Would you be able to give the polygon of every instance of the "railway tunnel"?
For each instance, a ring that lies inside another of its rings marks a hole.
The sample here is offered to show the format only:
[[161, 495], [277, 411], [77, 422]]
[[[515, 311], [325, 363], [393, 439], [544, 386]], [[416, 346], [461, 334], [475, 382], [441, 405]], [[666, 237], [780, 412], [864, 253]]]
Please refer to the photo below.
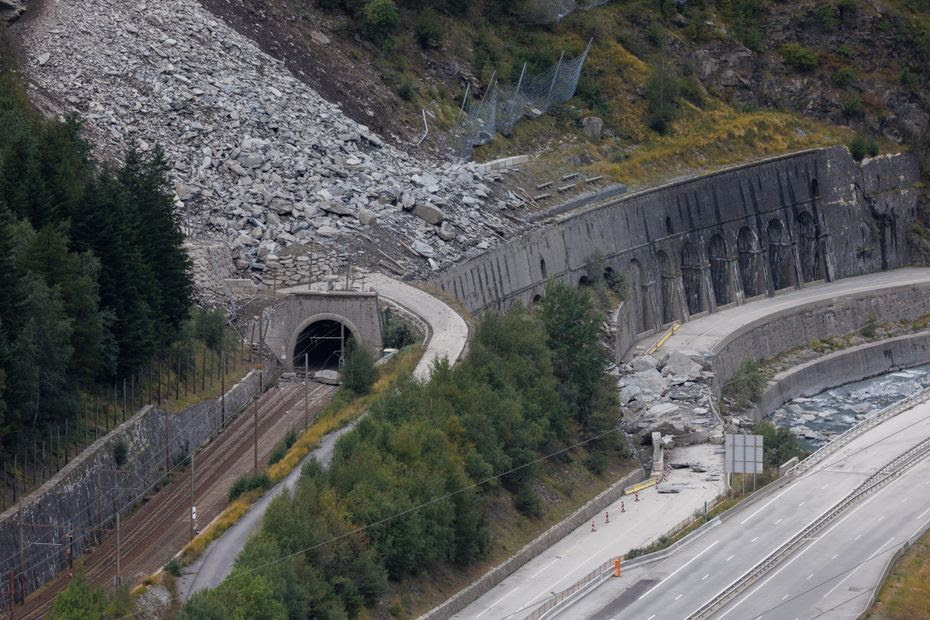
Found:
[[382, 322], [379, 295], [373, 292], [343, 291], [292, 291], [280, 297], [275, 304], [254, 320], [263, 328], [249, 331], [263, 334], [264, 345], [256, 342], [256, 346], [264, 346], [267, 352], [273, 354], [285, 372], [301, 371], [306, 363], [311, 371], [339, 369], [344, 353], [351, 342], [364, 347], [377, 359], [383, 350]]

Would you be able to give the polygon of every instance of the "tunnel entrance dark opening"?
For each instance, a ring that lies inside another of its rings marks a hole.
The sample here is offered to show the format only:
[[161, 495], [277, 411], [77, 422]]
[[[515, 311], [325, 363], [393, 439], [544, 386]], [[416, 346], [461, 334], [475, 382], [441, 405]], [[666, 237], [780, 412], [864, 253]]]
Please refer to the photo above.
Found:
[[338, 370], [341, 365], [342, 356], [348, 343], [352, 338], [351, 331], [343, 324], [335, 320], [321, 320], [310, 324], [300, 332], [296, 343], [293, 357], [295, 369], [299, 371], [304, 368], [306, 355], [306, 363], [311, 372], [322, 370]]

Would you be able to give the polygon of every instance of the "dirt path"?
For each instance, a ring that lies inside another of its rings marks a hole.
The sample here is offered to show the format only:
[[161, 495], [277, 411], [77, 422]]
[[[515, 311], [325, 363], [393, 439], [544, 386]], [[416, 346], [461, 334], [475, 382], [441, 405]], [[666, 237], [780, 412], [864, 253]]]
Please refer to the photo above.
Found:
[[[189, 466], [135, 511], [123, 517], [120, 534], [120, 560], [123, 583], [131, 583], [156, 571], [190, 540], [191, 472]], [[254, 459], [253, 409], [250, 407], [241, 413], [220, 436], [195, 455], [195, 499], [199, 526], [207, 524], [225, 508], [229, 486], [238, 475], [252, 470]], [[263, 467], [276, 443], [293, 428], [302, 429], [304, 421], [304, 391], [302, 383], [283, 383], [264, 394], [259, 402], [258, 421], [258, 466]], [[99, 546], [79, 559], [89, 580], [94, 583], [108, 586], [112, 584], [116, 575], [116, 534], [112, 530]], [[68, 572], [61, 574], [27, 599], [26, 603], [16, 609], [15, 618], [20, 619], [40, 618], [50, 610], [56, 596], [71, 581]], [[335, 392], [335, 387], [311, 382], [308, 387], [309, 410], [312, 417], [323, 408]]]

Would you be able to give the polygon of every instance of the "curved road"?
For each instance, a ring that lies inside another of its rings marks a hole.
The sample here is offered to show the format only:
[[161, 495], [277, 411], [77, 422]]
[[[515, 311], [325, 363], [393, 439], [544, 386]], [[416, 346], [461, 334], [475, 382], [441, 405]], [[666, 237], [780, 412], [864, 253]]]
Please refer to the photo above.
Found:
[[[375, 291], [381, 296], [401, 306], [428, 324], [431, 334], [422, 358], [413, 371], [414, 378], [426, 380], [435, 360], [446, 358], [454, 362], [462, 355], [468, 338], [468, 327], [463, 318], [444, 302], [418, 288], [379, 273], [365, 274], [365, 287]], [[179, 595], [186, 601], [196, 591], [217, 587], [230, 573], [236, 557], [244, 547], [253, 531], [260, 525], [263, 516], [272, 500], [286, 489], [292, 490], [297, 483], [303, 462], [274, 487], [260, 500], [232, 527], [210, 544], [198, 560], [187, 567], [178, 582]], [[354, 423], [324, 437], [319, 447], [309, 453], [304, 462], [314, 458], [325, 465], [331, 461], [335, 444], [339, 437], [354, 428]], [[279, 291], [286, 294], [290, 290], [306, 290], [303, 286]]]
[[[859, 436], [794, 481], [747, 504], [727, 516], [719, 524], [663, 560], [626, 571], [622, 577], [608, 580], [562, 612], [558, 617], [608, 619], [621, 617], [648, 620], [672, 620], [689, 616], [840, 501], [866, 479], [897, 456], [930, 437], [930, 403], [921, 403]], [[712, 617], [719, 618], [771, 618], [856, 617], [868, 600], [867, 595], [855, 596], [877, 586], [884, 563], [904, 541], [918, 535], [930, 525], [930, 494], [925, 483], [930, 461], [924, 460], [894, 481], [852, 507]]]

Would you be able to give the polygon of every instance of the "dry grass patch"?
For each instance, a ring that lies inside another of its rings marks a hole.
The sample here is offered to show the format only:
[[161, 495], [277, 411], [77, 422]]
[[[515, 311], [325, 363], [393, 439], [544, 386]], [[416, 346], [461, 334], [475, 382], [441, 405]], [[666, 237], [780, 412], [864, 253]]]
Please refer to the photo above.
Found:
[[927, 533], [912, 546], [899, 560], [880, 589], [879, 594], [867, 617], [873, 620], [921, 620], [930, 619], [930, 533]]

